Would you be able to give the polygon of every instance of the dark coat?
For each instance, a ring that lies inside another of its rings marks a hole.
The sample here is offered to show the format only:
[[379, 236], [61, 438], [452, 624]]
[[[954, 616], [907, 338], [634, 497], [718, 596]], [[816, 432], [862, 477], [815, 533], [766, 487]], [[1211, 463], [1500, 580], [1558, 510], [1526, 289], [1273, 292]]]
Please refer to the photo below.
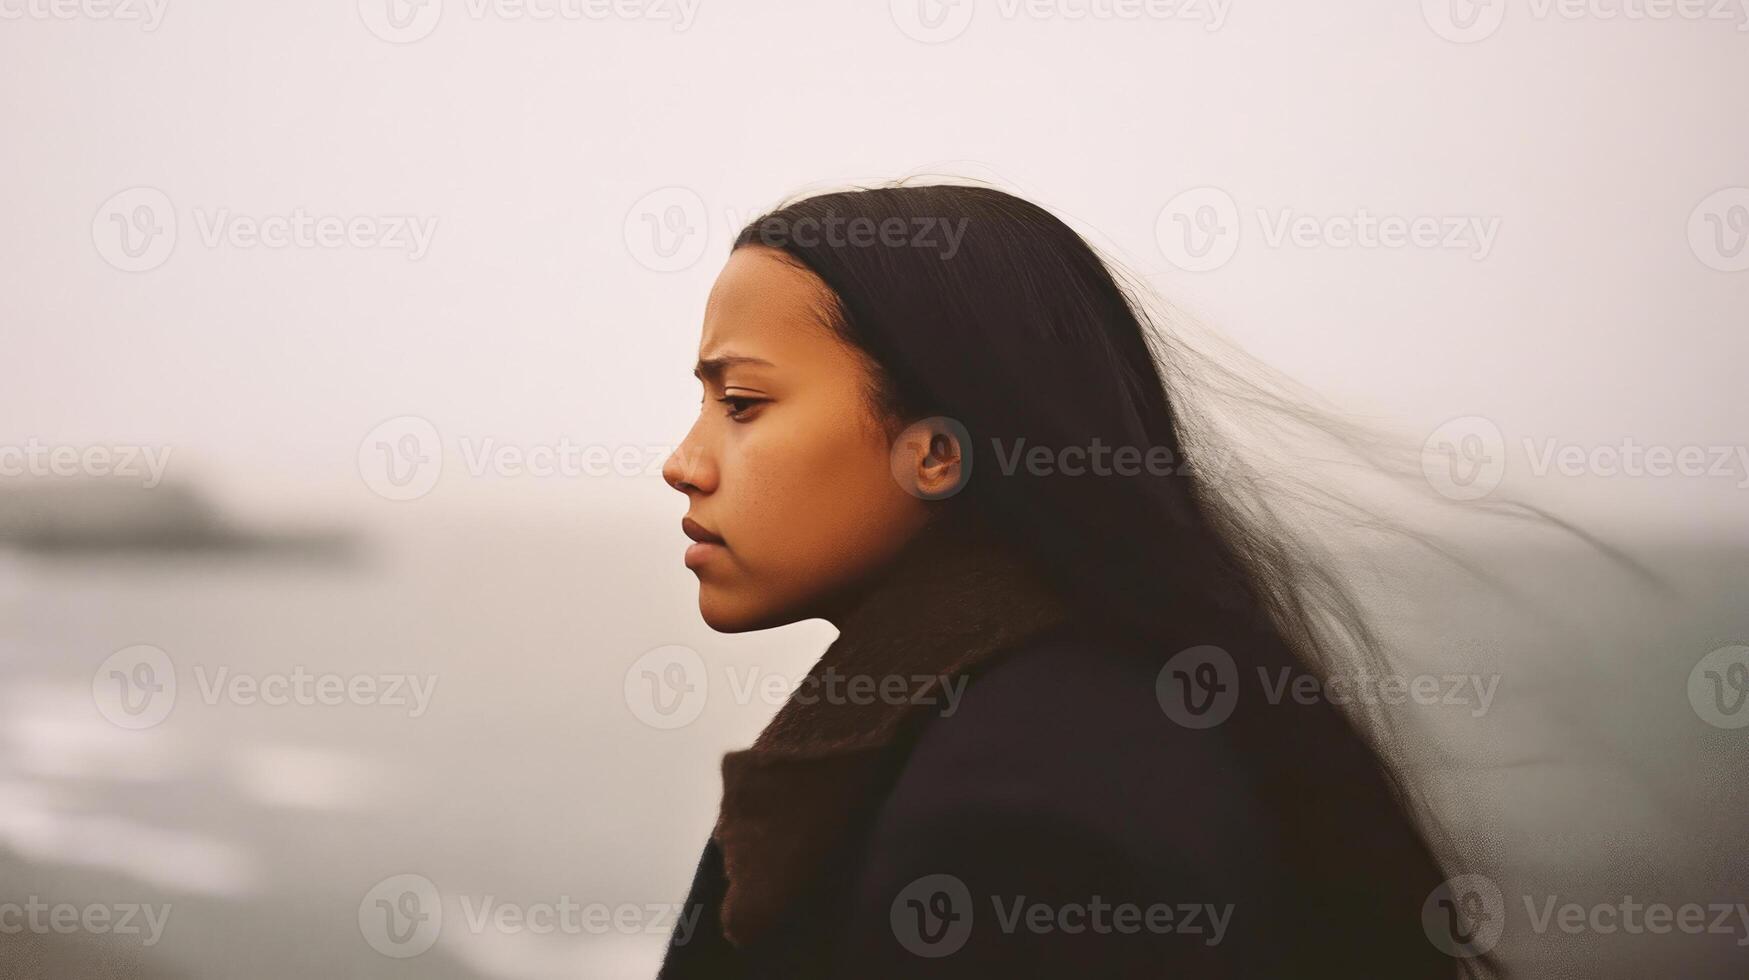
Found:
[[[1331, 707], [1270, 704], [1270, 731], [1299, 730], [1315, 754], [1260, 737], [1259, 710], [1236, 710], [1230, 722], [1200, 730], [1183, 726], [1161, 707], [1160, 677], [1177, 644], [1153, 650], [1111, 637], [1075, 615], [1025, 617], [1011, 604], [980, 630], [985, 649], [954, 664], [971, 678], [955, 710], [907, 711], [878, 745], [803, 742], [809, 776], [796, 777], [798, 752], [757, 779], [743, 777], [750, 759], [726, 759], [725, 815], [703, 854], [686, 906], [699, 917], [688, 941], [673, 939], [661, 977], [1266, 977], [1323, 976], [1411, 978], [1454, 975], [1454, 965], [1420, 930], [1421, 904], [1442, 876], [1401, 815], [1360, 743]], [[957, 589], [941, 615], [955, 622], [1016, 595], [1011, 575], [980, 591]], [[846, 628], [834, 646], [867, 648], [867, 635], [897, 628], [890, 622]], [[1294, 779], [1283, 767], [1321, 766], [1316, 779]], [[1318, 800], [1293, 797], [1321, 783], [1334, 790]], [[774, 728], [795, 734], [802, 726], [781, 715]], [[818, 845], [805, 843], [820, 826], [836, 827]], [[729, 902], [731, 876], [748, 893]], [[889, 608], [915, 608], [913, 593]], [[1209, 637], [1186, 634], [1184, 648]]]

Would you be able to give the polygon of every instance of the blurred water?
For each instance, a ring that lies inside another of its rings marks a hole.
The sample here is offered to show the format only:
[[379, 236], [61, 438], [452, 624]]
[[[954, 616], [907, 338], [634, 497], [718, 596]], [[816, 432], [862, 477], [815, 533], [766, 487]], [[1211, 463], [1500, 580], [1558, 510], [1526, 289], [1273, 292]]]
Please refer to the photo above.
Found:
[[[360, 560], [343, 564], [187, 556], [49, 559], [8, 555], [0, 564], [0, 718], [0, 855], [10, 896], [173, 904], [162, 940], [141, 957], [164, 977], [257, 976], [606, 977], [651, 975], [666, 937], [667, 921], [593, 934], [580, 916], [543, 936], [527, 928], [468, 927], [485, 897], [522, 905], [671, 903], [681, 898], [717, 802], [716, 755], [756, 731], [762, 710], [708, 712], [686, 730], [660, 731], [639, 723], [624, 703], [624, 671], [643, 650], [677, 641], [730, 660], [740, 655], [799, 674], [819, 648], [804, 625], [737, 647], [696, 622], [676, 529], [613, 521], [587, 528], [510, 520], [393, 527]], [[235, 674], [410, 675], [432, 685], [427, 705], [206, 703], [219, 669]], [[363, 940], [357, 910], [377, 881], [406, 872], [428, 877], [442, 893], [446, 919], [437, 945], [413, 959], [385, 958]], [[93, 694], [93, 672], [116, 650], [144, 642], [167, 652], [178, 683], [171, 714], [155, 727], [129, 731], [105, 719]], [[16, 944], [31, 936], [0, 938], [0, 956], [17, 963]], [[95, 942], [56, 936], [50, 947]]]

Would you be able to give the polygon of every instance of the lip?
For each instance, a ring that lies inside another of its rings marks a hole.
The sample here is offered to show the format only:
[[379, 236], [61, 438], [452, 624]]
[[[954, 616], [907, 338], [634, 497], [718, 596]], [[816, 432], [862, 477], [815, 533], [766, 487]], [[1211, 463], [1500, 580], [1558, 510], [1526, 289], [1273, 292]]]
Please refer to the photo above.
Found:
[[721, 536], [705, 528], [688, 517], [683, 517], [681, 524], [683, 533], [694, 542], [686, 549], [683, 561], [688, 568], [696, 568], [716, 554], [726, 550], [726, 544]]
[[686, 536], [695, 542], [704, 543], [724, 544], [724, 540], [721, 535], [707, 529], [689, 517], [683, 517], [681, 523], [681, 529]]
[[686, 549], [683, 558], [684, 564], [690, 569], [695, 569], [715, 555], [726, 550], [724, 545], [714, 542], [695, 542]]

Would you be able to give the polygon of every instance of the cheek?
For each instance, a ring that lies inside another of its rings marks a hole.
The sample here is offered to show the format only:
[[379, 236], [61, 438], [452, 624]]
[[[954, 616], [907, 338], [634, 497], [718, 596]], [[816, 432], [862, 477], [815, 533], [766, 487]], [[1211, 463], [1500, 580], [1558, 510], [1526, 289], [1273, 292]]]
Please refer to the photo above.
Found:
[[746, 441], [739, 458], [746, 495], [736, 506], [750, 545], [743, 567], [781, 592], [791, 593], [841, 584], [893, 552], [905, 538], [908, 520], [921, 509], [921, 503], [904, 492], [891, 475], [887, 445], [840, 413], [780, 432], [775, 427]]

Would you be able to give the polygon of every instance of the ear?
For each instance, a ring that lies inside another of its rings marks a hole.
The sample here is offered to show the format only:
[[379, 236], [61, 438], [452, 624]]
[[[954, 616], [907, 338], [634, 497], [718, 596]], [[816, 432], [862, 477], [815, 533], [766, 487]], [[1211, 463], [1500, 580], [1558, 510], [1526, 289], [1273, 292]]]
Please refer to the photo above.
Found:
[[956, 420], [938, 415], [913, 422], [896, 437], [891, 448], [890, 461], [894, 478], [905, 491], [923, 500], [937, 500], [952, 496], [964, 488], [969, 478], [971, 466], [971, 442], [965, 427]]

